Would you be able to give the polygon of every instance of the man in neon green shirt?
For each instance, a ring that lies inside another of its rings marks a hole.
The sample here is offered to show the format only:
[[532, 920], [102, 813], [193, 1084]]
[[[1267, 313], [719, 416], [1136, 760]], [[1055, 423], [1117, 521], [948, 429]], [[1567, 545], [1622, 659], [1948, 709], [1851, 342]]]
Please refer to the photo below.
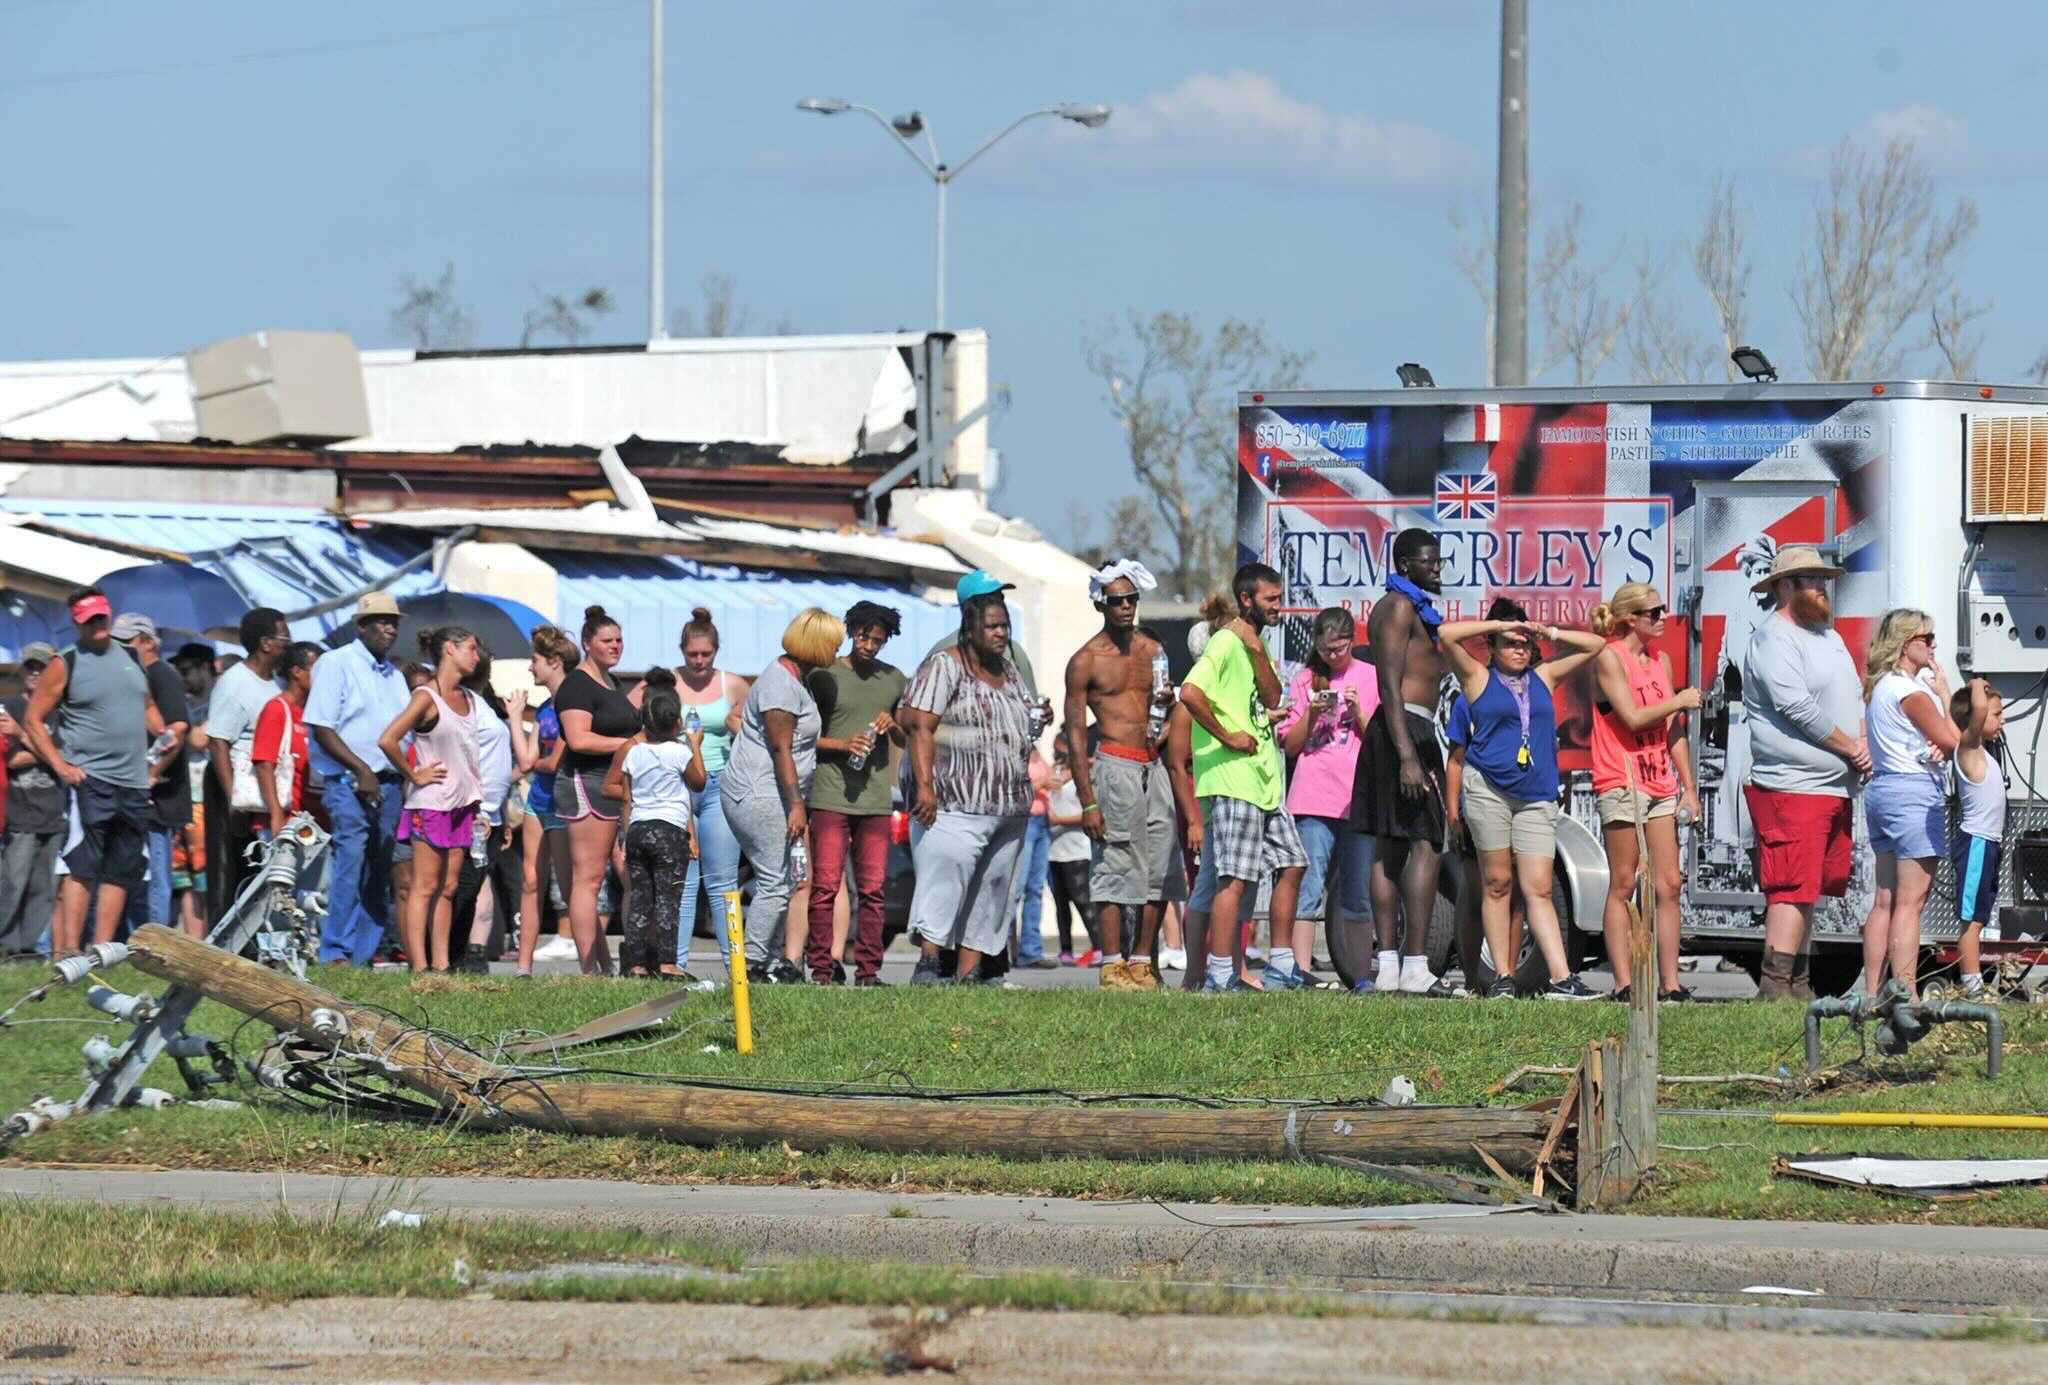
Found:
[[1272, 989], [1301, 986], [1312, 939], [1295, 936], [1296, 901], [1307, 858], [1294, 821], [1284, 808], [1284, 766], [1270, 717], [1280, 702], [1282, 686], [1259, 632], [1277, 622], [1283, 592], [1279, 572], [1260, 562], [1239, 568], [1232, 585], [1239, 615], [1213, 634], [1180, 694], [1194, 723], [1191, 740], [1196, 795], [1203, 807], [1205, 852], [1210, 853], [1217, 884], [1209, 925], [1205, 991], [1250, 990], [1242, 979], [1243, 943], [1239, 920], [1248, 885], [1254, 893], [1265, 872], [1274, 872], [1270, 906], [1272, 946], [1266, 974]]

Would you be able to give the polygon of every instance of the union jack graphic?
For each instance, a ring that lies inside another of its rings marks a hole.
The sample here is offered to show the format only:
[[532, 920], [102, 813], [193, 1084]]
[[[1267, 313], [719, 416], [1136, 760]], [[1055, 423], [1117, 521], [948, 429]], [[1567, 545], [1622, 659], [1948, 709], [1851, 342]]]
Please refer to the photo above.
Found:
[[1435, 479], [1435, 513], [1438, 521], [1492, 520], [1496, 516], [1499, 495], [1497, 478], [1490, 471], [1439, 473]]

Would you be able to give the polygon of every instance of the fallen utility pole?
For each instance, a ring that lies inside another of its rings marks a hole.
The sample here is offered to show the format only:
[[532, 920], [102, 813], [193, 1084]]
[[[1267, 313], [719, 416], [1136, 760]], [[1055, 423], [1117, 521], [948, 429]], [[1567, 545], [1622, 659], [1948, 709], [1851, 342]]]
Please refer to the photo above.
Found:
[[688, 1087], [537, 1079], [494, 1064], [423, 1029], [160, 927], [148, 925], [130, 937], [130, 961], [145, 973], [184, 985], [321, 1050], [378, 1067], [391, 1079], [434, 1099], [451, 1119], [595, 1135], [648, 1135], [689, 1144], [787, 1145], [812, 1152], [840, 1145], [892, 1153], [970, 1153], [1014, 1157], [1066, 1155], [1120, 1159], [1284, 1159], [1333, 1155], [1381, 1163], [1485, 1167], [1485, 1157], [1521, 1174], [1533, 1170], [1551, 1120], [1543, 1111], [1474, 1107], [1332, 1107], [1171, 1110], [1093, 1106], [1072, 1109], [909, 1099], [835, 1098]]

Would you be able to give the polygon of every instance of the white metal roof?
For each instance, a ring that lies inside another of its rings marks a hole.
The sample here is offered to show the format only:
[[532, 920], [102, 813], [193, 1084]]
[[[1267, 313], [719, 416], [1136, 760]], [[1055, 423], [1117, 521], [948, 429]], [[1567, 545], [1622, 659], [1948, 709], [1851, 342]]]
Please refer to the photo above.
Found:
[[[503, 352], [423, 356], [405, 349], [360, 352], [373, 431], [343, 446], [367, 450], [436, 451], [495, 444], [603, 446], [633, 436], [675, 442], [749, 442], [779, 447], [785, 460], [830, 465], [854, 456], [864, 431], [868, 453], [895, 451], [911, 441], [902, 419], [914, 403], [914, 384], [899, 350], [925, 340], [921, 332], [828, 336], [665, 340], [616, 350]], [[190, 440], [197, 430], [184, 357], [0, 363], [0, 435], [74, 440]], [[985, 347], [985, 332], [958, 333], [962, 340]]]

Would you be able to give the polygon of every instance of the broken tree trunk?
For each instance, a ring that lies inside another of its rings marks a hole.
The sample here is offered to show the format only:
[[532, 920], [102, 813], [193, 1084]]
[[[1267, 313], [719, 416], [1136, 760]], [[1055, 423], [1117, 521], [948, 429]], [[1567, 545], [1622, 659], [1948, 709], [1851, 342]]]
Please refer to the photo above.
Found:
[[[808, 1151], [843, 1146], [898, 1153], [972, 1153], [1014, 1157], [1066, 1155], [1120, 1159], [1286, 1159], [1326, 1153], [1388, 1164], [1424, 1163], [1484, 1167], [1475, 1146], [1512, 1171], [1532, 1170], [1550, 1120], [1540, 1111], [1475, 1107], [1363, 1107], [1191, 1109], [1032, 1106], [888, 1099], [832, 1098], [665, 1085], [584, 1082], [519, 1076], [408, 1024], [156, 925], [132, 936], [130, 962], [152, 976], [192, 985], [208, 997], [314, 1045], [385, 1064], [392, 1079], [436, 1099], [453, 1117], [597, 1135], [649, 1135], [691, 1144], [787, 1145]], [[336, 1011], [348, 1022], [344, 1037], [311, 1022], [319, 1009]]]

